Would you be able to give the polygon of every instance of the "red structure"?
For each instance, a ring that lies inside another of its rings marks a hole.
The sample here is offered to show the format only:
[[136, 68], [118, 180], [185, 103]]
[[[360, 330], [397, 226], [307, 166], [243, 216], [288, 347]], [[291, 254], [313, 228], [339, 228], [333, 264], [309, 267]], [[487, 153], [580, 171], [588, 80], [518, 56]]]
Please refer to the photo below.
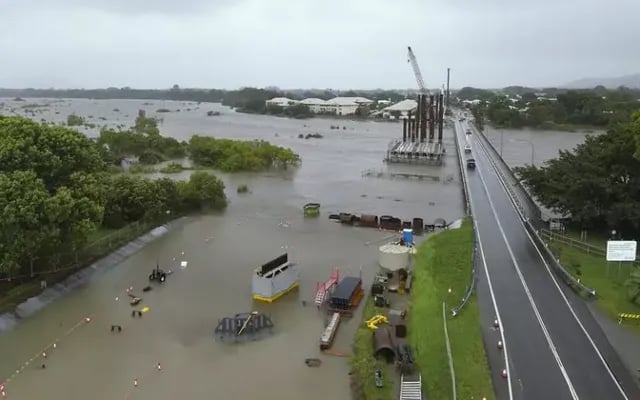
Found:
[[340, 276], [339, 270], [336, 266], [331, 273], [329, 280], [322, 282], [317, 283], [316, 288], [316, 293], [314, 302], [317, 307], [320, 307], [325, 301], [327, 297], [327, 293], [336, 285], [338, 284]]

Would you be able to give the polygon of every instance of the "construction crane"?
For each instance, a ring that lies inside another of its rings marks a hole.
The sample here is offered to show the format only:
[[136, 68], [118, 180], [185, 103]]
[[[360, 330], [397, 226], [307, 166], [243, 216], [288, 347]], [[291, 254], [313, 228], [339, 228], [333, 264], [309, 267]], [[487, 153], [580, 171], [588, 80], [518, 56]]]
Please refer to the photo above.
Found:
[[409, 45], [408, 50], [408, 62], [410, 62], [412, 66], [415, 77], [421, 94], [429, 94], [426, 88], [418, 65], [417, 60], [413, 52], [411, 47]]

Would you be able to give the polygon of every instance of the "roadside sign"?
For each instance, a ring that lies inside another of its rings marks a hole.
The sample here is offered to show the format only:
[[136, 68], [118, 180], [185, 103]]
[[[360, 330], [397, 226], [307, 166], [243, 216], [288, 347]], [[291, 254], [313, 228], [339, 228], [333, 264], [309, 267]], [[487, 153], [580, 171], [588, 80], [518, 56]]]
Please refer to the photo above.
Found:
[[606, 261], [636, 261], [637, 241], [607, 241], [607, 246]]

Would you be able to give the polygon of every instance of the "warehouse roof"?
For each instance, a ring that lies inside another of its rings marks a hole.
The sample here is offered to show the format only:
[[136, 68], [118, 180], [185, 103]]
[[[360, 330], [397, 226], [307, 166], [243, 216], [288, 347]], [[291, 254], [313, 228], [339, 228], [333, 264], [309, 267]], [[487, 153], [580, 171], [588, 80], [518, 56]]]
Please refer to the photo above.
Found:
[[373, 101], [363, 97], [336, 97], [327, 101], [326, 103], [331, 104], [341, 105], [364, 104], [372, 103]]
[[384, 109], [386, 111], [408, 111], [415, 110], [417, 107], [417, 101], [416, 101], [412, 99], [407, 99], [399, 102]]
[[312, 105], [319, 105], [324, 104], [327, 102], [325, 100], [318, 98], [307, 98], [300, 101], [301, 104]]

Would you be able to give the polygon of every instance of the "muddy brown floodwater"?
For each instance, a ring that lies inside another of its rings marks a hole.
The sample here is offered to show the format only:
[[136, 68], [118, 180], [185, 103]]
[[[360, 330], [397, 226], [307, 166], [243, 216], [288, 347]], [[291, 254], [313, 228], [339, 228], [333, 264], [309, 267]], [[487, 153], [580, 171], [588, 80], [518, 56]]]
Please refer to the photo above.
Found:
[[[308, 121], [241, 115], [226, 110], [220, 117], [206, 117], [202, 107], [195, 113], [164, 113], [163, 131], [183, 139], [193, 133], [240, 138], [260, 138], [291, 147], [302, 156], [303, 163], [297, 170], [280, 173], [220, 175], [225, 182], [231, 202], [225, 214], [191, 218], [116, 267], [97, 274], [89, 283], [27, 319], [0, 337], [0, 383], [48, 345], [58, 339], [56, 348], [49, 351], [46, 358], [37, 357], [6, 386], [7, 399], [50, 400], [87, 399], [206, 399], [213, 398], [278, 400], [289, 399], [349, 399], [347, 358], [319, 355], [319, 341], [324, 319], [312, 306], [302, 306], [302, 300], [312, 303], [316, 282], [327, 279], [332, 267], [339, 266], [343, 274], [356, 275], [361, 273], [366, 284], [377, 271], [377, 248], [390, 233], [339, 225], [327, 219], [328, 214], [339, 211], [394, 215], [404, 218], [421, 217], [428, 223], [440, 217], [449, 222], [463, 215], [459, 178], [451, 132], [444, 132], [448, 153], [444, 167], [395, 166], [389, 170], [382, 161], [389, 140], [402, 134], [400, 124], [317, 119]], [[253, 303], [250, 291], [252, 269], [285, 251], [301, 267], [301, 288], [270, 305]], [[273, 335], [259, 341], [241, 344], [225, 344], [214, 341], [213, 332], [218, 318], [255, 309], [271, 315], [276, 327]], [[157, 260], [163, 267], [175, 262], [188, 261], [187, 269], [177, 267], [164, 286], [142, 294], [143, 304], [151, 309], [141, 318], [132, 318], [124, 289], [133, 285], [135, 293], [148, 284], [147, 277]], [[437, 176], [439, 181], [369, 178], [361, 176], [365, 170], [407, 171]], [[341, 325], [333, 348], [350, 354], [353, 333], [359, 321], [357, 317]], [[89, 106], [94, 102], [77, 100], [56, 103], [61, 116], [71, 113], [102, 115]], [[99, 106], [105, 111], [117, 108], [133, 115], [143, 102], [109, 101]], [[320, 218], [303, 219], [302, 204], [312, 201], [322, 203]], [[320, 368], [307, 368], [304, 363], [306, 357], [320, 357], [324, 361]], [[324, 139], [297, 139], [297, 134], [316, 132], [323, 134]], [[251, 194], [235, 194], [238, 184], [248, 184]], [[111, 324], [123, 325], [122, 333], [110, 333]], [[330, 130], [330, 125], [346, 126], [345, 130]], [[93, 317], [90, 323], [82, 322], [86, 315]]]

